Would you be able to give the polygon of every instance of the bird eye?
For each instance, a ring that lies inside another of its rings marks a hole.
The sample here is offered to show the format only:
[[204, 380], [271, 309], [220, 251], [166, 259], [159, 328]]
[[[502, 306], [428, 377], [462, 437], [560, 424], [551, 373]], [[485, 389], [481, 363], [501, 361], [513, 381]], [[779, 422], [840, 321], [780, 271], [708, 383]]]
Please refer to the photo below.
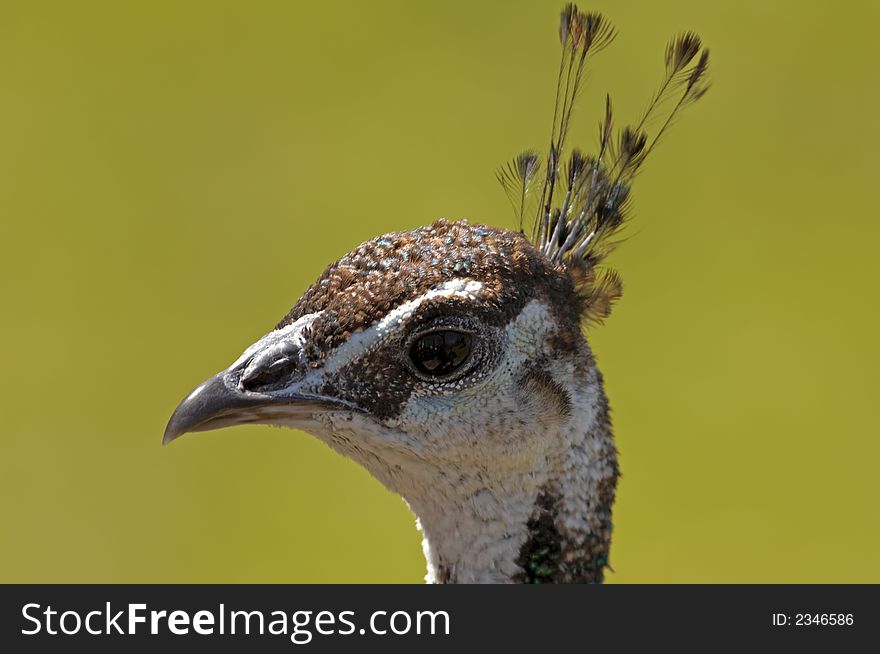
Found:
[[419, 337], [411, 344], [409, 354], [411, 360], [417, 371], [427, 376], [434, 377], [444, 377], [456, 372], [468, 358], [473, 348], [473, 335], [466, 332], [450, 330], [439, 330], [430, 332]]

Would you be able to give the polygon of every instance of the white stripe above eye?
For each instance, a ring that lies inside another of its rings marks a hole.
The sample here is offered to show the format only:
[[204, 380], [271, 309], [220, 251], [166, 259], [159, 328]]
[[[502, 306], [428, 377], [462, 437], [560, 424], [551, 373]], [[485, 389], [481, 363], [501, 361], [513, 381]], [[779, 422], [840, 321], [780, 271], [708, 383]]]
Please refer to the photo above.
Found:
[[363, 331], [351, 335], [348, 341], [339, 346], [326, 360], [324, 370], [328, 373], [333, 373], [364, 354], [373, 344], [399, 330], [422, 303], [432, 299], [458, 297], [475, 299], [484, 286], [481, 282], [469, 279], [452, 279], [437, 288], [429, 291], [420, 296], [402, 304], [387, 314], [381, 319]]

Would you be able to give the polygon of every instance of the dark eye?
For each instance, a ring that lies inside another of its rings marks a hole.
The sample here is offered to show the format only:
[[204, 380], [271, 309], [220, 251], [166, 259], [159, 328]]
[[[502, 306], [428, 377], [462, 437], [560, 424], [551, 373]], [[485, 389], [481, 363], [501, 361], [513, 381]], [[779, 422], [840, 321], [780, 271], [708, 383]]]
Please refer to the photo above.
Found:
[[473, 335], [465, 332], [449, 330], [442, 330], [428, 333], [416, 339], [410, 347], [409, 355], [416, 369], [423, 374], [434, 377], [442, 377], [452, 374], [465, 362], [471, 353], [473, 342]]

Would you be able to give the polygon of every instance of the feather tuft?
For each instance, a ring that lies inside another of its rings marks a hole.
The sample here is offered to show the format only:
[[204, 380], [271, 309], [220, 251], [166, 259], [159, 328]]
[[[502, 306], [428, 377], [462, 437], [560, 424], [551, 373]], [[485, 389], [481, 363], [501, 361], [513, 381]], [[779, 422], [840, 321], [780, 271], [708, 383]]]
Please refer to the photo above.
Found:
[[539, 152], [528, 150], [523, 152], [496, 172], [496, 177], [504, 189], [518, 217], [521, 232], [523, 228], [523, 220], [530, 198], [531, 185], [540, 172], [541, 165]]
[[[599, 141], [596, 155], [585, 154], [575, 147], [565, 159], [566, 141], [575, 102], [581, 89], [587, 61], [613, 41], [616, 32], [600, 13], [579, 11], [571, 2], [563, 8], [560, 18], [559, 33], [561, 48], [550, 141], [543, 169], [540, 154], [528, 150], [498, 171], [497, 176], [517, 213], [521, 231], [526, 214], [533, 208], [531, 241], [546, 257], [570, 272], [581, 304], [583, 321], [597, 324], [609, 315], [613, 304], [622, 294], [622, 282], [616, 272], [599, 266], [615, 248], [628, 214], [631, 184], [647, 158], [683, 109], [701, 98], [708, 89], [709, 53], [696, 33], [684, 32], [672, 38], [665, 50], [663, 79], [637, 123], [625, 126], [615, 135], [611, 97], [606, 95], [605, 114], [599, 122]], [[659, 110], [671, 107], [657, 129], [651, 131]], [[541, 192], [530, 195], [533, 187]]]

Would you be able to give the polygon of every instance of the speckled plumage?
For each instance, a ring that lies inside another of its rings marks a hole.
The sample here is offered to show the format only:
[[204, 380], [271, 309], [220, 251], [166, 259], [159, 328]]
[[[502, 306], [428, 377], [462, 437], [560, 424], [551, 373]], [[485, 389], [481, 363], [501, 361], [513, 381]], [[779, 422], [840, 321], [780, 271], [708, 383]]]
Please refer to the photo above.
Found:
[[466, 278], [483, 280], [487, 287], [481, 307], [477, 308], [485, 322], [501, 325], [510, 320], [535, 293], [546, 293], [558, 299], [554, 304], [566, 320], [577, 323], [580, 307], [572, 278], [562, 266], [551, 262], [541, 255], [524, 235], [484, 225], [441, 219], [431, 225], [404, 232], [389, 233], [363, 243], [328, 267], [275, 328], [283, 328], [307, 314], [318, 313], [322, 314], [310, 327], [310, 340], [307, 352], [311, 365], [318, 366], [331, 350], [383, 317], [394, 308], [451, 279]]
[[[273, 330], [249, 347], [233, 364], [191, 391], [174, 413], [163, 436], [166, 443], [185, 433], [248, 423], [262, 423], [296, 428], [311, 434], [359, 464], [408, 503], [422, 532], [428, 583], [597, 583], [608, 565], [618, 467], [603, 379], [580, 327], [603, 321], [622, 292], [618, 274], [601, 268], [625, 219], [631, 183], [643, 162], [679, 111], [704, 95], [708, 56], [696, 34], [686, 33], [672, 40], [665, 55], [665, 79], [639, 123], [613, 134], [611, 104], [608, 99], [596, 156], [574, 150], [562, 165], [566, 134], [586, 61], [613, 39], [613, 31], [603, 17], [566, 5], [559, 24], [562, 53], [549, 151], [544, 161], [532, 150], [520, 155], [498, 174], [521, 221], [533, 211], [532, 235], [446, 219], [411, 231], [390, 233], [365, 242], [328, 267]], [[673, 106], [651, 141], [644, 130], [655, 110]], [[449, 353], [424, 344], [439, 334], [462, 349]], [[415, 360], [423, 345], [430, 356]]]

